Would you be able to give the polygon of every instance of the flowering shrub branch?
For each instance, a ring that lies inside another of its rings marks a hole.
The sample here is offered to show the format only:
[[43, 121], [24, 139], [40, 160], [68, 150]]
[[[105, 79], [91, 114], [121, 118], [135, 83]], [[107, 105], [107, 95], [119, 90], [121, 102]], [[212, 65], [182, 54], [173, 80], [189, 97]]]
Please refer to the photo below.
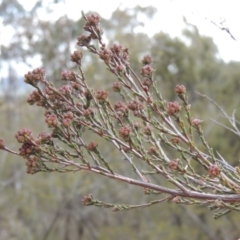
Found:
[[[25, 83], [32, 85], [35, 89], [27, 99], [28, 104], [45, 108], [45, 121], [50, 130], [50, 133], [41, 132], [36, 138], [29, 129], [19, 130], [15, 136], [18, 142], [22, 145], [18, 152], [12, 151], [0, 139], [0, 149], [20, 156], [26, 159], [27, 173], [32, 174], [39, 172], [75, 172], [81, 170], [87, 171], [143, 188], [145, 194], [153, 194], [157, 196], [163, 192], [166, 196], [146, 204], [132, 205], [112, 204], [93, 199], [91, 193], [83, 198], [83, 204], [111, 208], [115, 211], [146, 207], [164, 201], [171, 201], [177, 204], [194, 204], [205, 205], [216, 211], [215, 219], [233, 210], [240, 211], [240, 171], [227, 163], [220, 155], [216, 156], [204, 137], [201, 120], [191, 116], [191, 107], [188, 101], [186, 88], [182, 85], [177, 85], [174, 90], [180, 101], [169, 102], [163, 99], [153, 75], [152, 60], [149, 55], [143, 57], [142, 66], [138, 74], [134, 72], [130, 65], [128, 49], [116, 43], [109, 49], [102, 39], [103, 31], [100, 27], [100, 17], [95, 15], [84, 16], [85, 22], [84, 30], [88, 33], [78, 37], [77, 45], [85, 48], [103, 61], [107, 68], [118, 80], [112, 84], [112, 92], [120, 97], [121, 101], [113, 102], [110, 97], [110, 92], [103, 89], [97, 90], [90, 88], [82, 68], [83, 55], [81, 51], [76, 51], [71, 55], [71, 59], [77, 66], [79, 72], [63, 71], [60, 79], [67, 83], [58, 88], [45, 79], [45, 73], [43, 69], [36, 69], [25, 74]], [[121, 164], [127, 164], [134, 170], [130, 177], [121, 172], [102, 152], [97, 141], [86, 142], [86, 136], [89, 132], [96, 135], [117, 150], [126, 161]], [[179, 156], [172, 159], [170, 152], [175, 152]]]

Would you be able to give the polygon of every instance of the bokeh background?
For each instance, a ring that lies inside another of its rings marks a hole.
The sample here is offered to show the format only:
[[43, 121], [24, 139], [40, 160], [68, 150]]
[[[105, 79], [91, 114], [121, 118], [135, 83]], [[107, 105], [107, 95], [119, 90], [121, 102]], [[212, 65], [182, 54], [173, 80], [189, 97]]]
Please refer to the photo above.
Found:
[[[14, 134], [23, 127], [31, 128], [35, 135], [47, 129], [43, 115], [43, 110], [26, 104], [26, 98], [32, 90], [23, 83], [23, 74], [36, 67], [46, 68], [47, 79], [57, 85], [61, 85], [60, 75], [63, 70], [74, 69], [74, 65], [70, 60], [70, 53], [75, 49], [76, 38], [83, 33], [82, 26], [81, 10], [99, 13], [102, 18], [101, 26], [104, 30], [104, 38], [108, 44], [119, 43], [129, 48], [132, 67], [139, 73], [141, 57], [145, 54], [151, 54], [154, 60], [155, 77], [165, 98], [171, 101], [175, 100], [174, 87], [178, 84], [184, 84], [187, 89], [194, 116], [203, 119], [204, 134], [210, 145], [234, 166], [239, 165], [240, 149], [239, 137], [210, 120], [226, 123], [221, 113], [212, 103], [196, 94], [196, 91], [203, 93], [215, 100], [230, 116], [236, 108], [236, 118], [239, 119], [240, 87], [240, 65], [238, 51], [238, 42], [231, 39], [230, 35], [216, 27], [211, 21], [218, 23], [222, 21], [219, 17], [224, 17], [224, 13], [229, 14], [229, 8], [218, 15], [211, 15], [211, 12], [199, 12], [195, 9], [188, 8], [187, 1], [182, 1], [181, 8], [172, 1], [158, 1], [148, 4], [131, 4], [126, 1], [90, 1], [84, 4], [77, 1], [45, 0], [33, 1], [3, 0], [0, 6], [1, 32], [1, 49], [0, 116], [0, 134], [10, 148], [18, 150], [19, 146], [14, 139]], [[149, 208], [115, 213], [108, 209], [100, 209], [82, 206], [81, 200], [84, 195], [91, 193], [97, 198], [104, 201], [134, 204], [150, 201], [153, 197], [144, 195], [141, 189], [82, 172], [78, 172], [74, 174], [40, 173], [33, 175], [27, 175], [24, 160], [0, 151], [0, 240], [56, 240], [90, 240], [166, 239], [233, 240], [240, 238], [239, 221], [239, 213], [235, 212], [213, 221], [212, 212], [203, 207], [181, 206], [170, 203], [157, 205]], [[89, 84], [97, 89], [110, 88], [114, 78], [106, 70], [104, 65], [91, 54], [85, 53], [84, 70]], [[102, 148], [107, 156], [117, 159], [117, 153], [104, 144]], [[120, 166], [123, 171], [130, 171], [128, 166], [124, 166], [124, 161]]]

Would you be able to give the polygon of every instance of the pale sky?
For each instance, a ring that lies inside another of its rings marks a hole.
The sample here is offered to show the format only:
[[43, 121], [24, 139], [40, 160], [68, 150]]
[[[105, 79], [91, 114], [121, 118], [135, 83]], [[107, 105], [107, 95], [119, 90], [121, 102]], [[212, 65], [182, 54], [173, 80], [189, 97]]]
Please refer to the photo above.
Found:
[[[127, 7], [133, 7], [138, 4], [142, 6], [155, 6], [158, 11], [153, 22], [148, 22], [144, 30], [150, 34], [152, 34], [156, 31], [162, 31], [167, 32], [174, 36], [180, 35], [181, 31], [184, 26], [182, 19], [184, 15], [190, 23], [194, 24], [198, 27], [201, 34], [211, 36], [218, 47], [220, 53], [220, 57], [227, 61], [232, 60], [240, 61], [240, 15], [239, 11], [240, 7], [240, 0], [161, 0], [116, 0], [112, 1], [108, 0], [103, 0], [99, 1], [93, 0], [88, 0], [80, 4], [76, 8], [76, 0], [65, 0], [65, 4], [64, 11], [70, 16], [78, 18], [81, 10], [86, 12], [90, 10], [98, 12], [102, 17], [110, 18], [112, 12], [119, 6], [122, 8]], [[237, 40], [238, 41], [233, 41], [229, 35], [212, 24], [210, 21], [213, 20], [219, 23], [222, 19], [226, 19], [226, 25]]]
[[[56, 4], [53, 9], [53, 13], [46, 15], [44, 12], [39, 15], [46, 20], [47, 19], [51, 20], [66, 14], [71, 18], [79, 19], [81, 15], [81, 11], [87, 12], [92, 11], [98, 12], [103, 18], [110, 18], [113, 11], [117, 8], [133, 7], [137, 5], [146, 6], [154, 6], [158, 11], [153, 20], [147, 22], [142, 30], [146, 32], [150, 35], [160, 31], [168, 33], [172, 36], [179, 36], [184, 27], [183, 16], [185, 16], [189, 22], [197, 26], [201, 34], [211, 36], [218, 47], [220, 57], [226, 61], [235, 60], [240, 61], [240, 29], [239, 25], [240, 21], [240, 13], [239, 15], [240, 4], [240, 0], [201, 0], [197, 1], [189, 0], [112, 0], [103, 0], [99, 1], [95, 0], [87, 0], [83, 1], [77, 0], [66, 0], [61, 4]], [[233, 41], [229, 35], [212, 24], [210, 21], [215, 20], [218, 24], [221, 19], [225, 19], [227, 24], [231, 32], [238, 41]], [[8, 42], [11, 35], [11, 30], [1, 25], [1, 41], [3, 44]], [[20, 0], [25, 8], [29, 8], [30, 9], [35, 1]], [[26, 71], [26, 69], [21, 68], [23, 71], [23, 75]]]

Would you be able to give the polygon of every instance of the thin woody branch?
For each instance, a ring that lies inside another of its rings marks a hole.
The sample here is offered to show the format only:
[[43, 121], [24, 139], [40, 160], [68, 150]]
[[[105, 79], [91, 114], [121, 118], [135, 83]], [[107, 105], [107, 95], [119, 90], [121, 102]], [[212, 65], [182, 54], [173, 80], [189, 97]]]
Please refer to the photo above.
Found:
[[[111, 207], [116, 210], [127, 210], [149, 206], [165, 201], [171, 201], [177, 204], [198, 204], [207, 206], [216, 211], [216, 218], [233, 210], [239, 211], [240, 197], [240, 170], [232, 166], [217, 152], [213, 150], [204, 135], [202, 119], [192, 118], [191, 107], [188, 101], [186, 86], [178, 85], [174, 89], [179, 101], [172, 101], [164, 100], [153, 75], [152, 59], [149, 55], [143, 56], [142, 65], [137, 73], [132, 69], [128, 49], [119, 44], [108, 47], [102, 40], [103, 31], [100, 27], [100, 16], [92, 14], [88, 16], [83, 15], [85, 22], [84, 29], [87, 33], [78, 37], [77, 45], [86, 49], [97, 58], [101, 59], [104, 65], [116, 79], [111, 88], [111, 93], [104, 89], [90, 89], [82, 67], [83, 55], [82, 51], [76, 51], [71, 55], [71, 59], [76, 65], [79, 72], [65, 71], [61, 73], [61, 80], [65, 83], [58, 88], [49, 82], [45, 77], [45, 71], [39, 68], [25, 74], [25, 82], [35, 88], [27, 100], [28, 103], [45, 109], [44, 117], [50, 133], [41, 132], [36, 138], [29, 129], [21, 129], [16, 133], [15, 138], [21, 145], [19, 152], [10, 150], [5, 146], [4, 141], [0, 139], [0, 149], [18, 155], [26, 160], [27, 173], [32, 174], [43, 172], [53, 173], [54, 172], [63, 173], [83, 171], [89, 172], [132, 185], [143, 188], [145, 194], [157, 195], [164, 192], [167, 196], [149, 203], [129, 206], [107, 203], [93, 199], [91, 195], [87, 195], [83, 202], [87, 205], [93, 205], [105, 207]], [[113, 156], [104, 152], [103, 144], [118, 152], [118, 165]], [[239, 133], [234, 115], [227, 118], [233, 127], [232, 131]], [[117, 94], [121, 100], [115, 101], [111, 94]], [[218, 107], [225, 116], [227, 115], [222, 108]], [[172, 153], [177, 154], [176, 158], [172, 158]], [[126, 166], [124, 171], [119, 165]], [[90, 142], [86, 136], [93, 138]]]

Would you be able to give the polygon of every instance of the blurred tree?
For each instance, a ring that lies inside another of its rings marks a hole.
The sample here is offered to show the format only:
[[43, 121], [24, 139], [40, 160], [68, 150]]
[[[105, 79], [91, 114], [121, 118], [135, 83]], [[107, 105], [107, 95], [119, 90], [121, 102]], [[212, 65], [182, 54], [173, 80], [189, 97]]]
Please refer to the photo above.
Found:
[[[176, 207], [155, 206], [146, 210], [124, 213], [106, 214], [101, 210], [80, 207], [80, 200], [87, 190], [101, 198], [111, 199], [117, 202], [126, 201], [128, 197], [128, 188], [124, 185], [116, 186], [114, 182], [109, 182], [104, 179], [95, 179], [85, 175], [59, 176], [53, 174], [47, 175], [25, 176], [23, 166], [15, 163], [1, 152], [1, 177], [2, 187], [7, 194], [1, 198], [0, 231], [1, 239], [69, 239], [71, 234], [71, 239], [149, 239], [163, 238], [168, 239], [192, 239], [192, 234], [198, 239], [228, 239], [237, 239], [238, 226], [235, 224], [237, 215], [228, 217], [228, 221], [220, 220], [214, 224], [209, 213], [203, 213], [202, 209], [198, 209], [198, 215], [191, 209], [187, 210]], [[202, 104], [204, 100], [196, 95], [195, 90], [201, 91], [212, 97], [229, 111], [235, 108], [239, 102], [237, 95], [239, 70], [239, 63], [226, 63], [217, 58], [217, 49], [211, 38], [200, 35], [196, 27], [186, 23], [186, 28], [183, 32], [184, 38], [172, 38], [163, 32], [157, 33], [151, 39], [145, 32], [139, 32], [139, 27], [143, 26], [142, 22], [138, 20], [141, 14], [150, 17], [157, 11], [153, 8], [142, 8], [138, 6], [134, 9], [116, 10], [110, 20], [103, 19], [102, 24], [110, 45], [117, 40], [130, 49], [131, 55], [131, 65], [138, 72], [139, 59], [146, 53], [151, 53], [154, 59], [155, 75], [160, 87], [164, 90], [165, 97], [173, 99], [172, 90], [176, 84], [186, 84], [191, 100], [195, 104], [201, 118], [205, 119], [213, 117], [219, 120], [220, 116], [216, 115], [217, 110], [210, 104]], [[47, 77], [60, 85], [60, 70], [72, 68], [68, 56], [83, 25], [82, 18], [75, 22], [66, 16], [61, 17], [55, 21], [46, 21], [39, 16], [40, 9], [45, 9], [49, 14], [58, 2], [38, 1], [29, 12], [17, 0], [3, 0], [0, 8], [0, 12], [5, 24], [14, 29], [14, 35], [8, 46], [3, 46], [2, 51], [3, 62], [23, 62], [31, 67], [34, 58], [38, 58], [47, 69]], [[110, 85], [114, 79], [109, 79], [108, 71], [100, 66], [96, 58], [89, 56], [85, 59], [84, 66], [87, 79], [94, 86]], [[234, 136], [230, 137], [229, 145], [218, 140], [230, 133], [220, 127], [215, 131], [209, 129], [210, 143], [217, 149], [223, 149], [228, 159], [233, 159], [239, 155], [239, 146]], [[21, 119], [19, 125], [23, 127], [28, 126], [38, 132], [43, 121], [38, 118], [39, 112], [28, 107], [21, 102], [20, 110], [25, 119]], [[129, 202], [136, 202], [140, 199], [152, 200], [150, 195], [143, 199], [140, 191], [131, 195]], [[7, 137], [11, 143], [10, 132], [6, 132], [1, 129], [1, 136]], [[104, 146], [106, 155], [115, 154], [108, 146]], [[22, 184], [21, 191], [17, 193], [15, 186], [16, 182]], [[1, 116], [3, 122], [8, 123], [9, 117]], [[233, 152], [227, 151], [231, 145], [234, 145]], [[233, 101], [227, 97], [232, 95], [236, 96]], [[212, 117], [206, 114], [212, 109]], [[19, 176], [15, 175], [20, 172]]]
[[[3, 20], [3, 24], [8, 31], [13, 35], [10, 42], [6, 45], [2, 45], [2, 63], [11, 61], [15, 63], [23, 63], [31, 68], [38, 62], [41, 65], [46, 63], [49, 67], [49, 71], [48, 73], [53, 82], [58, 82], [60, 77], [57, 71], [59, 69], [63, 69], [67, 68], [68, 61], [66, 61], [66, 56], [68, 56], [71, 51], [71, 45], [76, 34], [78, 27], [73, 20], [69, 19], [66, 15], [62, 16], [55, 20], [53, 19], [49, 19], [45, 20], [45, 17], [52, 14], [55, 5], [62, 3], [62, 1], [52, 2], [42, 0], [31, 3], [32, 7], [28, 12], [25, 7], [17, 0], [3, 0], [3, 1], [0, 7], [0, 14]], [[56, 55], [58, 60], [56, 62]]]

